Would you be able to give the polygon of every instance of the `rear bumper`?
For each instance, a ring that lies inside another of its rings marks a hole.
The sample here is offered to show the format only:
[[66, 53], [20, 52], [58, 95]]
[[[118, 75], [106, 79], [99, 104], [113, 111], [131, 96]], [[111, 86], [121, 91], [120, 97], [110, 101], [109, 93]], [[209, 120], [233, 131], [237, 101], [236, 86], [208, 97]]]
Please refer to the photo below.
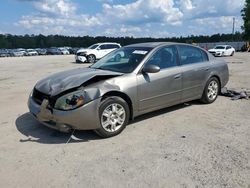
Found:
[[37, 120], [46, 126], [63, 132], [68, 132], [72, 129], [83, 130], [91, 130], [100, 128], [99, 116], [99, 112], [98, 112], [100, 101], [102, 99], [97, 99], [77, 109], [68, 111], [63, 111], [52, 109], [48, 109], [48, 104], [47, 100], [45, 100], [43, 102], [41, 106], [34, 101], [31, 96], [28, 101], [28, 106], [31, 114], [34, 115]]

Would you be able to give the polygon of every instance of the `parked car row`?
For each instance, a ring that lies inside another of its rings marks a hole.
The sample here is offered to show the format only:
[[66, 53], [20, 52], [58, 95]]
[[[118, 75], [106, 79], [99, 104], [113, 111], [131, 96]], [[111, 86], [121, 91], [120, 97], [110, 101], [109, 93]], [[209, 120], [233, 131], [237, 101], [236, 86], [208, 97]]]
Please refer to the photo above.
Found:
[[16, 49], [0, 49], [0, 57], [13, 57], [30, 56], [47, 55], [63, 55], [76, 54], [76, 53], [79, 49], [80, 48], [62, 47], [58, 48], [56, 47], [53, 47], [49, 48], [45, 48], [27, 49], [20, 48]]
[[[25, 49], [21, 48], [15, 49], [0, 49], [0, 57], [15, 57], [28, 56], [49, 55], [64, 55], [75, 54], [75, 58], [77, 63], [84, 63], [86, 62], [93, 63], [100, 59], [111, 52], [121, 47], [121, 45], [117, 43], [107, 42], [105, 43], [100, 43], [94, 44], [87, 48], [83, 48], [61, 47], [42, 48], [30, 49]], [[234, 55], [236, 51], [232, 46], [228, 45], [217, 45], [213, 48], [208, 50], [212, 55], [217, 56], [232, 56]]]

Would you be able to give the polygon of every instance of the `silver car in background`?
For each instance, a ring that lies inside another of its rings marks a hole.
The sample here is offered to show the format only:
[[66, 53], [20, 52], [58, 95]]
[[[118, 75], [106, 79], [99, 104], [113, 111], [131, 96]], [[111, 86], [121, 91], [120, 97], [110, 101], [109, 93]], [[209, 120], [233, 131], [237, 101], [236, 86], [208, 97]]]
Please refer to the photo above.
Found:
[[112, 52], [88, 68], [83, 68], [66, 71], [55, 74], [38, 82], [35, 86], [29, 98], [28, 104], [30, 111], [40, 122], [49, 127], [62, 131], [67, 132], [73, 129], [86, 130], [93, 130], [103, 137], [109, 137], [117, 135], [124, 129], [131, 119], [143, 114], [153, 111], [189, 101], [198, 99], [207, 104], [212, 103], [216, 100], [221, 88], [227, 84], [229, 78], [228, 67], [226, 63], [221, 59], [217, 59], [202, 49], [191, 45], [175, 43], [141, 43], [123, 47]]

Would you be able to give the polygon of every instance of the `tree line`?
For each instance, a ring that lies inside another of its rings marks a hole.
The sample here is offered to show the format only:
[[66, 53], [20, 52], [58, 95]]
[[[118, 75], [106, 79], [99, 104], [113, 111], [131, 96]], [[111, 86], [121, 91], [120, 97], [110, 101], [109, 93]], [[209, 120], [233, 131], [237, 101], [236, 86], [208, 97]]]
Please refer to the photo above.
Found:
[[115, 42], [119, 43], [123, 46], [135, 43], [148, 42], [157, 42], [161, 41], [166, 42], [171, 42], [194, 43], [220, 42], [243, 41], [243, 33], [237, 32], [234, 34], [216, 34], [209, 36], [193, 36], [193, 35], [185, 37], [160, 38], [145, 38], [123, 37], [113, 37], [99, 36], [95, 37], [89, 36], [73, 36], [51, 35], [45, 36], [41, 34], [39, 35], [18, 35], [4, 34], [0, 34], [0, 48], [5, 48], [9, 49], [18, 48], [39, 48], [60, 47], [64, 46], [75, 47], [87, 47], [95, 43], [104, 42]]
[[244, 7], [241, 12], [241, 14], [243, 21], [243, 25], [242, 27], [243, 31], [243, 35], [246, 40], [250, 40], [250, 0], [246, 0], [245, 3]]

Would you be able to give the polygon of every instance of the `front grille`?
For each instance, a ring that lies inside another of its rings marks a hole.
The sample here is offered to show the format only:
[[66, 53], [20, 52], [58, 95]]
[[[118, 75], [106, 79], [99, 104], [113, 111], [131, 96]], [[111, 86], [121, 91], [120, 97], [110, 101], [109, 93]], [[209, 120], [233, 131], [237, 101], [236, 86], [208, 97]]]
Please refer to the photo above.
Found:
[[35, 90], [34, 88], [32, 97], [35, 102], [40, 105], [41, 105], [44, 99], [46, 99], [50, 101], [50, 96], [41, 92], [36, 89]]

